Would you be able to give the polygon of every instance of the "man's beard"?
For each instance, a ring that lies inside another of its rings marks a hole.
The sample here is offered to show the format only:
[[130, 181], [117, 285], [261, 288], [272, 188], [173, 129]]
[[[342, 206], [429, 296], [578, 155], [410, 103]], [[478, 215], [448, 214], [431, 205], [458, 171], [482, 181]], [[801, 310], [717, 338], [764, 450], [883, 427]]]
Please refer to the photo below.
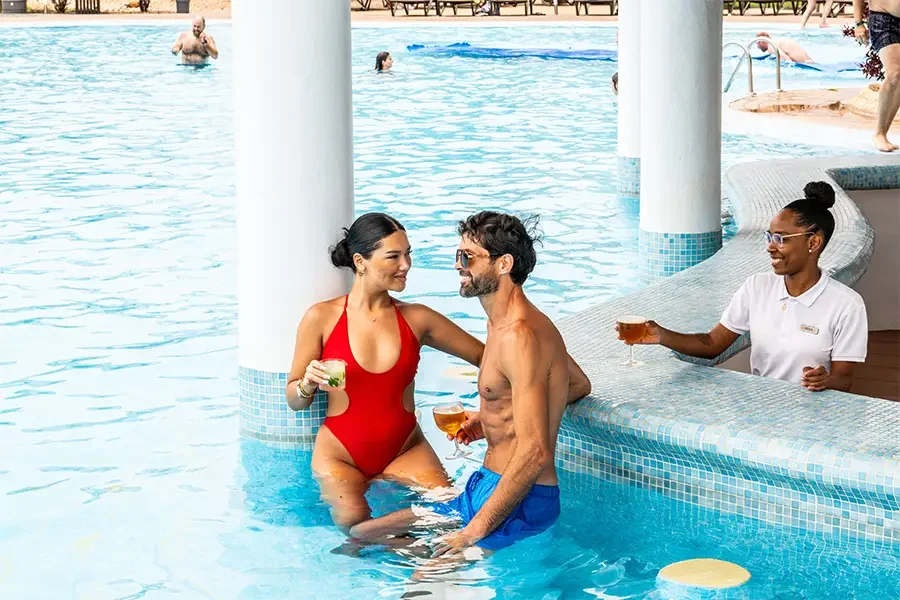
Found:
[[499, 277], [492, 273], [490, 273], [477, 278], [469, 273], [470, 282], [465, 284], [461, 284], [460, 289], [460, 295], [465, 298], [480, 297], [496, 292], [499, 288]]

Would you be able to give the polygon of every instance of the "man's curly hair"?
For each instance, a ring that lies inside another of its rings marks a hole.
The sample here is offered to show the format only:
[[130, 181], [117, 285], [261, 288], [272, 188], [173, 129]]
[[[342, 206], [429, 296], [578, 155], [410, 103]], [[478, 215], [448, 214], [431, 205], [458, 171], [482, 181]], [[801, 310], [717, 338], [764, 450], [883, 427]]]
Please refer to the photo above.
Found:
[[537, 215], [528, 216], [524, 221], [513, 215], [490, 211], [481, 211], [458, 223], [458, 235], [467, 237], [481, 246], [490, 254], [492, 260], [508, 254], [513, 258], [513, 266], [509, 276], [516, 285], [523, 284], [536, 265], [535, 243], [542, 243], [538, 229], [539, 219]]

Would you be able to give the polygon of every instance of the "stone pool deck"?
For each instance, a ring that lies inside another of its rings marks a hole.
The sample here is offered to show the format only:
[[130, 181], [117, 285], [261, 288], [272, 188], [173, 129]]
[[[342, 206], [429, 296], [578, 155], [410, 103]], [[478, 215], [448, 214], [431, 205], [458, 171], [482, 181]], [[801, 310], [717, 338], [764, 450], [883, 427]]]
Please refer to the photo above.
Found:
[[822, 267], [834, 278], [852, 286], [866, 271], [875, 243], [872, 228], [844, 190], [900, 188], [900, 156], [865, 156], [746, 163], [731, 168], [725, 178], [741, 230], [718, 254], [700, 264], [638, 292], [563, 319], [559, 324], [572, 354], [593, 381], [593, 395], [569, 408], [560, 439], [560, 463], [563, 468], [656, 489], [690, 503], [751, 516], [787, 526], [900, 543], [900, 406], [890, 401], [837, 392], [812, 393], [794, 384], [710, 367], [748, 347], [747, 335], [715, 361], [689, 360], [661, 347], [640, 346], [635, 351], [644, 366], [626, 369], [627, 347], [617, 339], [612, 327], [618, 314], [641, 314], [680, 331], [707, 331], [717, 322], [731, 297], [748, 275], [770, 269], [761, 236], [773, 214], [801, 194], [807, 181], [830, 180], [836, 188], [836, 233], [822, 257]]

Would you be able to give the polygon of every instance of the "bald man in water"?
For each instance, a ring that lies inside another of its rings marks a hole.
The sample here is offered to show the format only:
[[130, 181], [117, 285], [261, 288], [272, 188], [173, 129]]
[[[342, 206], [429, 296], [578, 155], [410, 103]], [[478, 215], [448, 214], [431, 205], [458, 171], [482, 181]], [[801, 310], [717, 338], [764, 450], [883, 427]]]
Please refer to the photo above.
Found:
[[193, 65], [206, 64], [208, 56], [217, 59], [219, 54], [215, 41], [211, 36], [205, 33], [206, 23], [204, 17], [197, 17], [193, 20], [191, 32], [182, 32], [172, 49], [174, 55], [182, 54], [182, 64]]

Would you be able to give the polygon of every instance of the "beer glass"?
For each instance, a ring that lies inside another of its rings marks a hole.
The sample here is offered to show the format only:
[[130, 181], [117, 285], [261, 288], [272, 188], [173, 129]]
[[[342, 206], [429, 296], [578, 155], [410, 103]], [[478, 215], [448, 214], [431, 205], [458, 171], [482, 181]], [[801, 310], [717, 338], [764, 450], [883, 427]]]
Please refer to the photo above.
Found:
[[642, 365], [643, 363], [634, 359], [634, 345], [638, 342], [646, 335], [647, 319], [643, 317], [630, 315], [617, 318], [618, 331], [621, 336], [629, 346], [630, 350], [630, 358], [622, 364], [629, 367], [638, 366]]
[[461, 403], [457, 402], [456, 403], [438, 406], [433, 408], [433, 414], [435, 422], [439, 430], [453, 437], [455, 446], [454, 453], [444, 458], [449, 460], [461, 458], [469, 455], [470, 451], [463, 451], [460, 447], [456, 435], [465, 422], [466, 418], [464, 407]]
[[324, 370], [328, 376], [328, 388], [336, 390], [344, 390], [346, 382], [346, 362], [339, 359], [330, 359], [322, 361]]

